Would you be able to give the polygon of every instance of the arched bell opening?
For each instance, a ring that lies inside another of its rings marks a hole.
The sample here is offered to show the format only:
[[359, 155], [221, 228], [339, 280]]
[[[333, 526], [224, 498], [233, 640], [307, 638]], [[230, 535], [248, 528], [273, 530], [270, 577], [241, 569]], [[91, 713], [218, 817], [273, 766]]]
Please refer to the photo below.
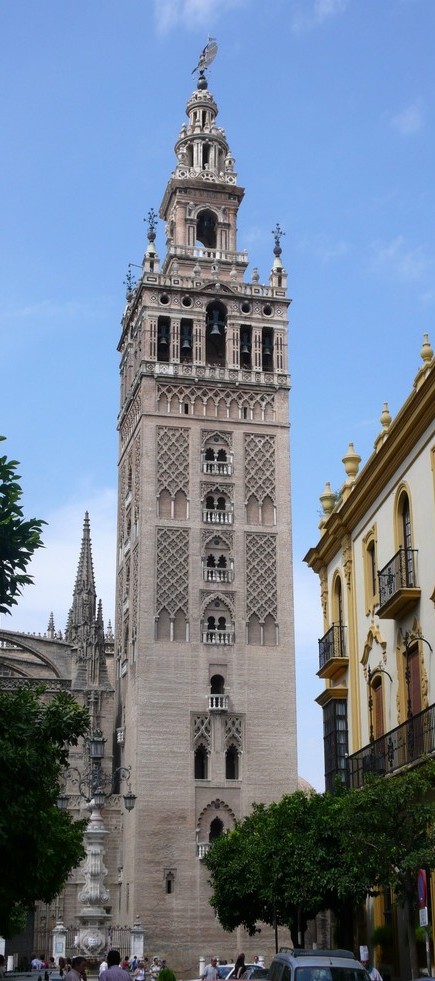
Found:
[[212, 364], [225, 365], [225, 360], [226, 329], [227, 323], [227, 311], [225, 306], [219, 301], [215, 300], [207, 306], [206, 315], [206, 360], [208, 364]]
[[204, 209], [198, 213], [197, 219], [196, 234], [197, 241], [207, 249], [216, 250], [217, 238], [217, 216], [209, 209]]

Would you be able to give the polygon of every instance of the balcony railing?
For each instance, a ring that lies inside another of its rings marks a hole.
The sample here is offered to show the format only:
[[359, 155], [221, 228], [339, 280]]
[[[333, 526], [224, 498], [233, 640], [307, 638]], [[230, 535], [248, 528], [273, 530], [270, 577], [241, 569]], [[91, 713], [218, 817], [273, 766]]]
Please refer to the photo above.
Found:
[[229, 700], [229, 696], [224, 694], [210, 694], [208, 697], [208, 705], [209, 711], [228, 711]]
[[382, 775], [391, 774], [405, 766], [415, 763], [420, 757], [435, 753], [435, 704], [413, 716], [397, 727], [350, 756], [348, 762], [349, 786], [358, 787], [362, 785], [366, 774], [371, 773]]
[[224, 582], [228, 583], [233, 581], [233, 571], [230, 569], [225, 569], [207, 568], [205, 565], [203, 568], [203, 580], [210, 582]]
[[228, 646], [234, 643], [233, 630], [204, 630], [202, 634], [202, 642], [206, 644]]
[[378, 572], [379, 586], [379, 617], [394, 617], [407, 611], [419, 599], [420, 591], [417, 585], [416, 566], [417, 549], [401, 548], [397, 552], [382, 570]]
[[319, 671], [322, 671], [329, 662], [334, 659], [347, 657], [345, 642], [345, 626], [341, 624], [333, 624], [324, 636], [319, 641]]
[[207, 843], [197, 843], [197, 855], [198, 859], [203, 859], [209, 850], [210, 848], [210, 842], [205, 842]]
[[207, 474], [213, 475], [224, 476], [232, 476], [232, 462], [225, 462], [211, 461], [203, 460], [203, 472]]
[[207, 523], [218, 524], [233, 524], [233, 516], [232, 511], [228, 511], [213, 509], [213, 510], [204, 508], [202, 513], [203, 521]]

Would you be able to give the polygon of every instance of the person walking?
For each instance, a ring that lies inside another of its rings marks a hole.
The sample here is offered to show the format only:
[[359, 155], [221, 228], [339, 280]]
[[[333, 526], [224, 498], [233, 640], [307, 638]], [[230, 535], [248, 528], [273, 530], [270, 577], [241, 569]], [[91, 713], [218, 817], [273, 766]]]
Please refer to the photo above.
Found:
[[99, 981], [131, 981], [130, 973], [121, 967], [120, 966], [121, 956], [119, 950], [110, 950], [107, 955], [107, 962], [108, 966], [106, 970], [103, 971], [99, 977]]
[[71, 963], [71, 967], [68, 973], [68, 977], [69, 981], [86, 981], [86, 970], [87, 962], [85, 957], [81, 955], [76, 955], [78, 956], [73, 957]]
[[238, 955], [235, 963], [234, 972], [234, 977], [237, 979], [241, 979], [246, 969], [245, 959], [245, 955], [243, 952]]
[[382, 977], [380, 973], [375, 966], [370, 966], [368, 958], [360, 961], [368, 973], [372, 981], [383, 981]]
[[201, 981], [217, 981], [218, 975], [218, 967], [217, 969], [218, 960], [217, 956], [211, 957], [210, 963], [205, 966], [203, 973], [201, 976]]

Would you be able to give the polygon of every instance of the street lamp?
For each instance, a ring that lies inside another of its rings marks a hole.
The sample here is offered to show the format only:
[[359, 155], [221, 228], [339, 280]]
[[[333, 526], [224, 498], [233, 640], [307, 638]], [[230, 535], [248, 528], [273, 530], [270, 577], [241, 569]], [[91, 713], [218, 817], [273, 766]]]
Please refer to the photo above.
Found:
[[[123, 796], [124, 805], [127, 812], [132, 812], [137, 799], [130, 786], [131, 767], [117, 767], [109, 773], [104, 772], [103, 766], [105, 742], [104, 736], [99, 728], [94, 728], [86, 740], [85, 756], [82, 768], [70, 767], [64, 773], [65, 784], [77, 785], [79, 794], [89, 805], [90, 819], [84, 834], [86, 857], [82, 868], [84, 883], [77, 895], [80, 907], [77, 917], [79, 922], [78, 937], [78, 947], [85, 955], [101, 953], [107, 945], [107, 924], [111, 917], [107, 909], [109, 894], [104, 882], [107, 872], [104, 861], [105, 851], [105, 841], [109, 833], [103, 823], [102, 812], [108, 800], [119, 793], [119, 784], [125, 781], [128, 789]], [[58, 797], [58, 807], [64, 811], [68, 806], [69, 798], [64, 788]]]
[[[136, 797], [131, 789], [130, 782], [131, 768], [120, 766], [113, 770], [111, 774], [104, 773], [102, 769], [102, 762], [104, 758], [104, 747], [106, 742], [101, 731], [96, 728], [86, 740], [89, 760], [88, 764], [80, 770], [76, 767], [68, 767], [64, 773], [65, 784], [68, 780], [72, 784], [78, 786], [79, 794], [84, 800], [94, 808], [100, 810], [104, 807], [106, 802], [115, 792], [114, 787], [119, 782], [127, 782], [128, 786], [127, 794], [123, 795], [124, 805], [127, 811], [132, 811], [135, 805]], [[68, 806], [69, 798], [64, 789], [58, 796], [57, 802], [59, 809], [66, 810]]]

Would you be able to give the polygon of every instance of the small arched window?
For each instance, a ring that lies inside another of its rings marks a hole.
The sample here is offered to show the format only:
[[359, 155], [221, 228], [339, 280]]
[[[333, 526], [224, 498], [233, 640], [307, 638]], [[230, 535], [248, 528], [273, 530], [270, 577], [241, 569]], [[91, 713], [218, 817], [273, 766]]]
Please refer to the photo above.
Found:
[[236, 746], [230, 745], [226, 751], [225, 764], [225, 774], [227, 780], [238, 780], [238, 765], [239, 761], [238, 752]]
[[210, 681], [210, 690], [211, 694], [224, 694], [224, 678], [220, 675], [213, 675]]
[[207, 779], [208, 773], [208, 756], [206, 748], [202, 743], [195, 749], [194, 766], [194, 779], [203, 780]]
[[222, 835], [224, 831], [224, 827], [223, 823], [220, 819], [216, 817], [212, 821], [210, 825], [209, 838], [209, 843], [215, 840]]

